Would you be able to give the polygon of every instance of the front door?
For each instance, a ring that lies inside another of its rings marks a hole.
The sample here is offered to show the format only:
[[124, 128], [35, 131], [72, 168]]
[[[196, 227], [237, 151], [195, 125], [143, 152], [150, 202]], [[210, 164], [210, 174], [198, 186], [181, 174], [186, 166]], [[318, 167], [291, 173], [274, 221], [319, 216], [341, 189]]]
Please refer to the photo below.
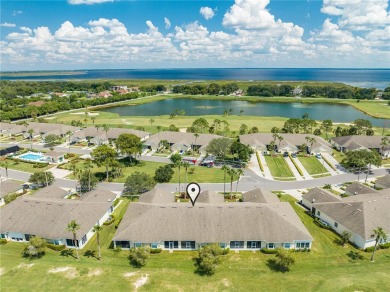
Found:
[[191, 242], [187, 241], [186, 244], [186, 249], [191, 249]]
[[256, 242], [254, 241], [252, 241], [251, 246], [252, 249], [255, 249], [256, 247]]
[[175, 242], [171, 241], [169, 243], [169, 249], [174, 249], [174, 243]]

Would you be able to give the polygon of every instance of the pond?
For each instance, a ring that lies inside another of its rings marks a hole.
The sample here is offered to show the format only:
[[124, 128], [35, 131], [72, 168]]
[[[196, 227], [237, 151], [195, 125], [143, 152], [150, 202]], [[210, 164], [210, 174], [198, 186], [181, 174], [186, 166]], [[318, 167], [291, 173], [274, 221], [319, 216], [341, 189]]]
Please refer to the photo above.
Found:
[[169, 115], [175, 111], [175, 109], [184, 110], [186, 116], [217, 115], [223, 115], [225, 111], [232, 111], [231, 114], [236, 115], [241, 115], [241, 110], [243, 116], [277, 116], [289, 118], [300, 118], [307, 112], [310, 118], [317, 120], [321, 120], [330, 119], [334, 122], [352, 122], [357, 119], [367, 119], [371, 121], [373, 125], [379, 127], [383, 126], [384, 120], [371, 117], [348, 105], [340, 104], [317, 103], [313, 104], [295, 103], [268, 103], [260, 102], [256, 103], [245, 101], [204, 100], [181, 98], [183, 99], [168, 99], [132, 106], [120, 106], [103, 109], [100, 111], [115, 113], [121, 116], [152, 116]]

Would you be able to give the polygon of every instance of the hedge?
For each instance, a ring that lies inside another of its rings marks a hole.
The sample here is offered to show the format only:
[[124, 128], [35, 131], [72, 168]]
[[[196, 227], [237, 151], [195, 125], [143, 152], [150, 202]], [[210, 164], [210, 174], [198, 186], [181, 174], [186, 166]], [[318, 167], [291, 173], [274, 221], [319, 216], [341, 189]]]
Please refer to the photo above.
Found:
[[258, 161], [259, 167], [260, 165], [260, 169], [263, 173], [264, 171], [264, 169], [260, 159], [258, 151], [256, 151], [256, 156]]
[[230, 251], [230, 249], [228, 248], [224, 248], [226, 249], [223, 249], [221, 254], [223, 255], [227, 255]]
[[277, 250], [276, 249], [272, 249], [262, 248], [261, 251], [262, 253], [267, 254], [276, 254], [277, 252]]
[[[378, 245], [377, 250], [382, 249], [389, 249], [390, 247], [390, 241], [389, 243], [383, 244]], [[372, 252], [374, 251], [374, 247], [369, 247], [364, 250], [366, 252]]]
[[298, 165], [297, 165], [295, 161], [292, 157], [290, 153], [288, 154], [290, 159], [301, 176], [305, 176], [304, 175], [302, 171]]
[[115, 216], [111, 214], [111, 216], [110, 214], [111, 220], [106, 221], [102, 224], [105, 225], [111, 225], [115, 220]]
[[160, 248], [153, 248], [155, 249], [150, 249], [150, 253], [153, 254], [157, 254], [162, 252], [162, 249]]
[[52, 250], [57, 251], [63, 251], [66, 247], [65, 245], [61, 245], [49, 244], [50, 243], [46, 244], [46, 247]]
[[8, 243], [7, 239], [3, 238], [0, 238], [0, 245], [4, 245]]
[[115, 225], [115, 229], [117, 229], [119, 226], [122, 220], [122, 218], [120, 218]]

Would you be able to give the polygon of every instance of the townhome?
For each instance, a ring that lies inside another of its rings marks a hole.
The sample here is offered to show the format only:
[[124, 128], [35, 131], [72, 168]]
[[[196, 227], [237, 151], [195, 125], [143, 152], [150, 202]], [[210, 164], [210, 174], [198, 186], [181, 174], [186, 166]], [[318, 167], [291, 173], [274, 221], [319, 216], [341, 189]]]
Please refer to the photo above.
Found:
[[331, 142], [334, 147], [343, 152], [348, 151], [352, 151], [364, 149], [375, 151], [381, 154], [383, 158], [390, 157], [390, 143], [385, 144], [383, 142], [385, 138], [384, 136], [375, 136], [355, 135], [350, 136], [346, 136], [336, 137], [331, 138]]

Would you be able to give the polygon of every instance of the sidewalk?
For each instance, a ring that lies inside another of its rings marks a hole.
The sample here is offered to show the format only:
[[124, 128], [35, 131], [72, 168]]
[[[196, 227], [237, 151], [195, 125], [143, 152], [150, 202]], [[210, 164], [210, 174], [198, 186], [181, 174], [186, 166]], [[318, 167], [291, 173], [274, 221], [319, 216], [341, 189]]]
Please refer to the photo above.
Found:
[[[343, 169], [339, 163], [334, 157], [327, 153], [321, 153], [322, 156], [328, 161], [337, 169], [337, 173], [341, 174], [345, 174], [346, 173]], [[327, 164], [326, 162], [325, 164]]]
[[284, 159], [287, 164], [291, 170], [293, 174], [297, 181], [301, 181], [305, 179], [300, 175], [300, 174], [293, 163], [290, 159], [289, 157], [284, 157]]
[[260, 168], [260, 167], [257, 160], [256, 154], [253, 154], [248, 164], [248, 169], [249, 169], [255, 173], [257, 175], [261, 177], [264, 177], [264, 175]]
[[324, 160], [325, 159], [319, 159], [319, 161], [323, 166], [331, 175], [335, 175], [339, 173], [338, 172], [332, 169], [332, 167], [327, 164]]
[[[260, 159], [261, 162], [264, 170], [264, 177], [267, 179], [274, 180], [273, 176], [272, 176], [268, 166], [264, 157], [260, 152], [258, 152]], [[259, 167], [257, 160], [257, 158], [255, 155], [256, 161], [256, 166], [257, 164], [260, 169], [260, 165]]]
[[313, 179], [313, 178], [307, 171], [303, 166], [299, 160], [298, 158], [292, 158], [296, 164], [301, 170], [303, 174], [305, 180], [306, 179]]

